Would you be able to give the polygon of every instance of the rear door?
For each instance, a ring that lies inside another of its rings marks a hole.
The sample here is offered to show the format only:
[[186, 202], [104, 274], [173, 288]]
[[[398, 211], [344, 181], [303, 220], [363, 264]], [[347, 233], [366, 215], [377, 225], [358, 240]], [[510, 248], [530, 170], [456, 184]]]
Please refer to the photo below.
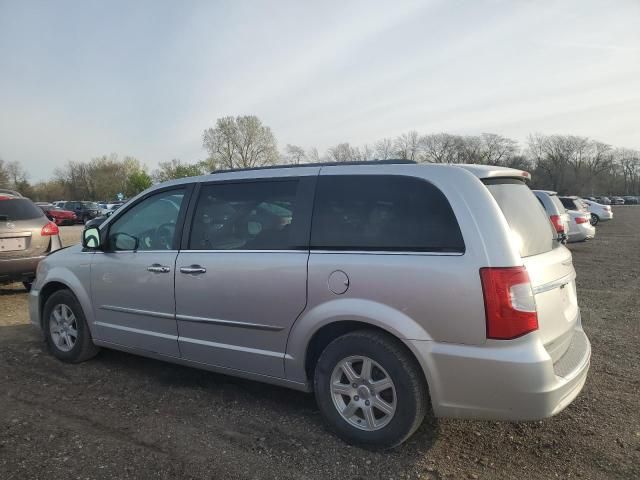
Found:
[[[570, 251], [558, 242], [546, 213], [526, 184], [521, 180], [504, 178], [483, 180], [487, 187], [499, 205], [519, 245], [520, 253], [531, 280], [534, 291], [538, 314], [539, 331], [546, 348], [554, 360], [563, 354], [568, 346], [579, 316], [575, 283], [575, 272]], [[559, 204], [559, 199], [554, 196]]]
[[286, 342], [290, 328], [306, 304], [308, 245], [314, 177], [305, 177], [236, 182], [216, 182], [202, 185], [195, 205], [190, 233], [186, 237], [177, 260], [176, 275], [176, 315], [182, 356], [192, 361], [265, 375], [283, 377]]

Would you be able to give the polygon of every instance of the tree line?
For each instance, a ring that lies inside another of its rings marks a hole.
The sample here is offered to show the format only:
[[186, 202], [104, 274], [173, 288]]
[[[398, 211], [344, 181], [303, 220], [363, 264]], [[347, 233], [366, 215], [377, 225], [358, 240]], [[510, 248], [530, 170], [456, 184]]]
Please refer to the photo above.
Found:
[[214, 126], [203, 130], [202, 145], [207, 154], [206, 159], [195, 162], [185, 162], [179, 159], [160, 162], [157, 168], [151, 172], [137, 159], [129, 156], [119, 157], [114, 154], [93, 158], [87, 161], [71, 161], [55, 171], [52, 179], [32, 184], [28, 181], [28, 174], [19, 163], [0, 160], [0, 187], [12, 188], [35, 200], [52, 201], [60, 199], [113, 200], [119, 192], [128, 198], [158, 182], [221, 170], [263, 166], [281, 163], [290, 164], [312, 163], [324, 161], [343, 162], [402, 159], [425, 163], [467, 163], [505, 166], [530, 171], [533, 177], [532, 187], [554, 190], [564, 194], [575, 194], [585, 196], [593, 194], [640, 194], [640, 151], [617, 147], [585, 137], [569, 135], [553, 135], [531, 134], [524, 144], [498, 134], [460, 135], [445, 133], [421, 134], [415, 130], [393, 137], [383, 138], [371, 144], [356, 146], [346, 142], [331, 146], [321, 155], [316, 147], [307, 148], [289, 143], [280, 151], [274, 134], [257, 116], [219, 117]]

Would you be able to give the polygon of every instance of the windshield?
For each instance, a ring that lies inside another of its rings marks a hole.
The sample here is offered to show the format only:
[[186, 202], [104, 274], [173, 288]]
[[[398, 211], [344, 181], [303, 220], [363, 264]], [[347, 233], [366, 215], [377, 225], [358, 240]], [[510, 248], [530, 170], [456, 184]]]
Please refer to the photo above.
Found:
[[99, 209], [98, 204], [97, 204], [93, 202], [82, 202], [83, 207], [87, 209], [91, 209], [95, 210]]
[[[515, 241], [518, 245], [521, 257], [526, 257], [541, 254], [551, 250], [560, 244], [556, 241], [556, 235], [546, 213], [535, 196], [523, 181], [514, 179], [493, 179], [485, 181], [486, 186], [500, 207], [510, 227]], [[561, 207], [563, 212], [565, 207]]]
[[14, 220], [12, 221], [26, 220], [40, 218], [44, 215], [42, 210], [39, 208], [28, 199], [24, 198], [14, 198], [10, 199], [4, 199], [0, 200], [0, 220], [9, 221]]

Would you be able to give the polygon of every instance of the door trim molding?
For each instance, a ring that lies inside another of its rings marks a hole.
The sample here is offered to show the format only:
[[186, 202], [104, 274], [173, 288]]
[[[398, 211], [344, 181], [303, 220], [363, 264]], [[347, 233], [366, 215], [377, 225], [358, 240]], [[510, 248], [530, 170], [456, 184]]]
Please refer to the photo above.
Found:
[[101, 305], [99, 308], [103, 310], [113, 311], [121, 313], [125, 313], [132, 314], [136, 315], [149, 316], [166, 319], [175, 319], [175, 315], [172, 313], [168, 313], [153, 311], [123, 307], [107, 305]]
[[277, 352], [266, 350], [221, 343], [208, 341], [181, 336], [178, 338], [178, 342], [190, 343], [218, 349], [236, 351], [244, 353], [249, 353], [259, 355], [284, 359], [291, 359], [291, 356], [282, 352]]
[[272, 331], [280, 331], [284, 329], [284, 327], [278, 326], [245, 322], [217, 319], [202, 317], [177, 314], [176, 316], [176, 320], [196, 323], [202, 323], [226, 326], [259, 330]]
[[178, 337], [175, 335], [166, 334], [147, 330], [134, 328], [130, 327], [103, 322], [96, 321], [98, 322], [94, 322], [94, 325], [119, 330], [146, 335], [173, 340], [178, 340]]

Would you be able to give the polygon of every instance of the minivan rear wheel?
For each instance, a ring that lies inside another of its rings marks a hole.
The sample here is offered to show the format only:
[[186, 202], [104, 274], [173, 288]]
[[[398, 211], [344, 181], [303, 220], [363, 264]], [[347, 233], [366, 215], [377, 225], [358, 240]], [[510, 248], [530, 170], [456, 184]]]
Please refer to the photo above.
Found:
[[60, 290], [53, 293], [46, 301], [43, 310], [43, 325], [45, 340], [49, 350], [56, 358], [69, 363], [78, 363], [90, 359], [98, 353], [98, 347], [93, 343], [83, 310], [73, 293], [68, 290]]
[[429, 404], [427, 386], [422, 372], [415, 359], [398, 340], [384, 333], [371, 330], [360, 330], [343, 335], [333, 341], [324, 349], [317, 362], [314, 375], [314, 384], [316, 399], [323, 416], [336, 434], [349, 443], [375, 448], [391, 448], [400, 444], [410, 436], [422, 423]]

